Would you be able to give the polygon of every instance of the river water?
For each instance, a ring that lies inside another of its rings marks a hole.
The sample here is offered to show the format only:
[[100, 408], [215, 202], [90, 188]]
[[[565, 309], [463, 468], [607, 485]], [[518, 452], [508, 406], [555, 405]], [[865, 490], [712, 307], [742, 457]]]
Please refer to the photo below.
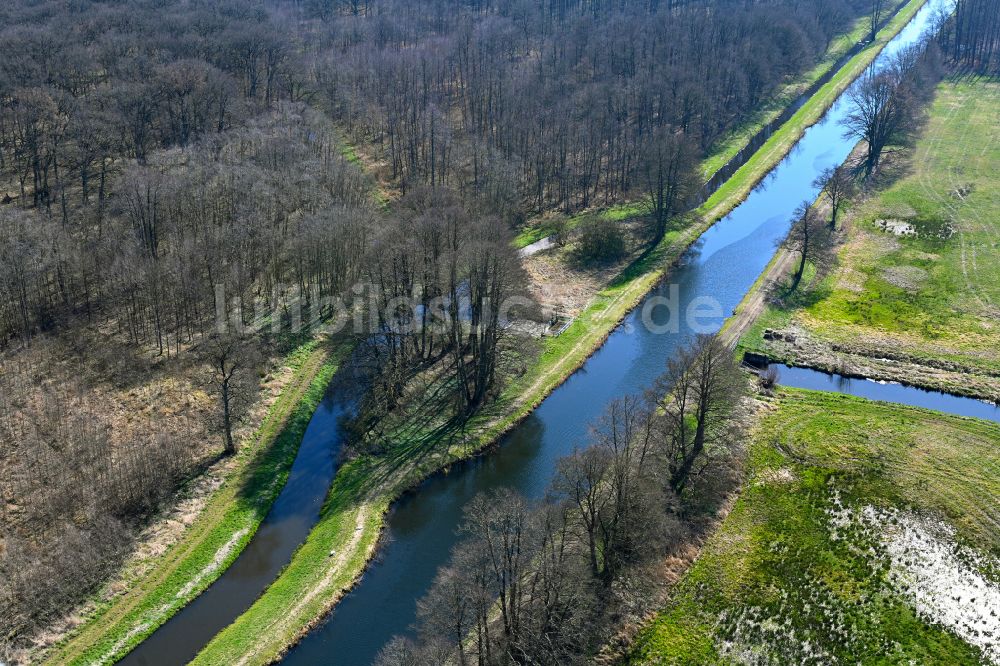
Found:
[[336, 463], [343, 440], [341, 426], [342, 418], [353, 413], [353, 400], [344, 398], [355, 392], [344, 387], [355, 386], [350, 367], [341, 370], [330, 384], [321, 403], [311, 418], [284, 487], [248, 545], [222, 576], [119, 662], [133, 666], [186, 664], [220, 631], [246, 610], [287, 565], [294, 551], [304, 540], [316, 523], [327, 491], [336, 471]]
[[[395, 506], [388, 519], [386, 544], [357, 587], [341, 600], [333, 612], [286, 656], [284, 663], [291, 665], [333, 664], [351, 666], [369, 665], [392, 636], [407, 633], [415, 619], [416, 601], [426, 593], [438, 568], [447, 562], [465, 504], [480, 492], [503, 486], [514, 488], [529, 498], [541, 498], [554, 474], [556, 460], [587, 443], [588, 427], [616, 397], [644, 392], [663, 371], [668, 360], [698, 332], [716, 331], [756, 280], [787, 233], [794, 208], [804, 200], [814, 201], [818, 193], [812, 182], [823, 169], [841, 164], [853, 149], [853, 142], [844, 138], [841, 123], [849, 108], [842, 97], [740, 206], [705, 233], [656, 291], [620, 325], [586, 364], [555, 391], [490, 454], [451, 468], [450, 472], [433, 476]], [[950, 6], [951, 0], [931, 0], [881, 54], [876, 66], [921, 39], [937, 13]], [[674, 312], [684, 313], [692, 304], [704, 307], [707, 301], [718, 304], [716, 315], [693, 322], [682, 316], [675, 331], [654, 331], [642, 323], [644, 310], [656, 324], [666, 327]], [[931, 400], [930, 406], [951, 411], [961, 400], [957, 403]], [[794, 372], [786, 370], [786, 382]]]
[[799, 388], [835, 392], [876, 400], [936, 410], [962, 416], [1000, 422], [1000, 406], [983, 401], [887, 382], [847, 377], [837, 374], [830, 374], [806, 368], [793, 367], [777, 364], [780, 376], [779, 384]]

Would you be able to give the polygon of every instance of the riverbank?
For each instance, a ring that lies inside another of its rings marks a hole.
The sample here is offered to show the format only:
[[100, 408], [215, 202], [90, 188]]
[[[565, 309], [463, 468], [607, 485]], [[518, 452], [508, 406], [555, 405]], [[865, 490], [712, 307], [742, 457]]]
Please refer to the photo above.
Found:
[[209, 586], [237, 557], [253, 535], [282, 488], [311, 417], [321, 399], [330, 380], [350, 349], [345, 345], [324, 340], [311, 340], [294, 349], [282, 362], [290, 376], [255, 434], [241, 445], [238, 455], [223, 461], [207, 473], [213, 490], [184, 532], [162, 553], [132, 560], [118, 579], [109, 584], [76, 630], [47, 656], [44, 663], [112, 663], [130, 650]]
[[836, 250], [837, 267], [828, 274], [805, 282], [797, 294], [776, 294], [787, 272], [782, 270], [785, 259], [777, 261], [741, 305], [731, 332], [742, 351], [780, 362], [853, 376], [889, 381], [994, 401], [1000, 401], [1000, 331], [996, 324], [1000, 311], [1000, 260], [994, 250], [1000, 206], [994, 195], [1000, 166], [1000, 139], [994, 116], [1000, 100], [1000, 83], [987, 81], [947, 81], [940, 84], [926, 124], [913, 149], [894, 156], [890, 169], [900, 174], [855, 205], [843, 219], [842, 241]]
[[674, 592], [671, 602], [640, 636], [629, 663], [724, 664], [745, 653], [783, 663], [861, 663], [891, 656], [899, 662], [978, 664], [995, 652], [986, 635], [998, 627], [992, 603], [1000, 592], [996, 566], [1000, 545], [997, 515], [1000, 425], [841, 395], [781, 388], [774, 398], [764, 400], [764, 413], [752, 436], [747, 482], [733, 509]]
[[345, 464], [338, 474], [318, 525], [283, 573], [251, 609], [219, 634], [198, 657], [197, 663], [267, 663], [275, 659], [312, 624], [318, 622], [356, 580], [375, 551], [385, 515], [394, 500], [434, 472], [487, 447], [520, 422], [595, 351], [620, 322], [661, 279], [669, 268], [704, 231], [736, 206], [787, 153], [807, 128], [818, 121], [840, 93], [874, 58], [884, 44], [903, 27], [923, 3], [915, 0], [880, 35], [877, 45], [859, 54], [783, 127], [732, 181], [698, 211], [701, 216], [684, 229], [672, 231], [655, 250], [630, 266], [602, 291], [563, 335], [545, 340], [540, 359], [509, 387], [492, 407], [468, 424], [464, 432], [445, 431], [440, 423], [411, 424], [409, 432], [387, 439], [386, 449], [378, 454], [363, 455]]

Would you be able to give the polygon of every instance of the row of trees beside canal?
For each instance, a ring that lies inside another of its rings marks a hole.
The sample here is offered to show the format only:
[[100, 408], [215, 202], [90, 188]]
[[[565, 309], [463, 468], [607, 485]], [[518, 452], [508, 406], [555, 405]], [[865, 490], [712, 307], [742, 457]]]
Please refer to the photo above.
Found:
[[951, 59], [972, 71], [995, 76], [1000, 75], [1000, 0], [957, 0], [953, 21], [948, 24], [944, 37], [944, 47]]
[[648, 395], [614, 401], [593, 429], [591, 439], [561, 461], [545, 500], [534, 505], [510, 489], [480, 495], [468, 505], [461, 529], [464, 537], [418, 607], [418, 641], [395, 639], [380, 655], [381, 666], [437, 664], [562, 664], [585, 663], [617, 627], [623, 614], [640, 613], [656, 585], [644, 577], [663, 557], [682, 550], [705, 526], [738, 479], [743, 414], [741, 398], [749, 386], [730, 349], [713, 336], [702, 336], [674, 359]]

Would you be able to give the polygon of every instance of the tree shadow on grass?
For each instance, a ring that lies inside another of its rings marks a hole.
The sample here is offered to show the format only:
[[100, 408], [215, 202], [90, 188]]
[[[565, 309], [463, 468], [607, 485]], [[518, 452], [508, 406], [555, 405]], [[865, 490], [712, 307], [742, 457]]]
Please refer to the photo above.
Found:
[[695, 224], [699, 218], [696, 213], [692, 212], [673, 218], [665, 232], [663, 239], [648, 245], [645, 250], [621, 271], [607, 286], [611, 289], [620, 288], [655, 269], [667, 261], [675, 261], [680, 258], [671, 255], [677, 248], [677, 243], [680, 239], [680, 235]]
[[360, 452], [350, 463], [351, 475], [359, 478], [349, 480], [351, 486], [363, 481], [363, 487], [355, 487], [356, 492], [366, 495], [406, 480], [405, 467], [417, 471], [429, 472], [434, 465], [428, 463], [432, 456], [440, 452], [442, 445], [451, 445], [462, 431], [462, 425], [468, 422], [457, 410], [454, 398], [454, 381], [446, 376], [435, 378], [427, 387], [396, 412], [386, 416], [394, 421], [378, 438], [380, 445], [373, 450]]
[[[242, 476], [241, 484], [237, 494], [237, 501], [253, 509], [258, 520], [263, 519], [283, 489], [307, 430], [319, 406], [336, 391], [350, 390], [353, 373], [351, 362], [346, 359], [327, 384], [318, 387], [314, 379], [291, 408], [286, 420], [275, 435], [272, 442], [263, 446], [256, 453]], [[329, 341], [324, 343], [332, 350], [343, 341]], [[261, 427], [260, 437], [268, 438], [268, 434], [263, 432], [268, 426], [267, 420]], [[275, 480], [285, 477], [280, 484]]]

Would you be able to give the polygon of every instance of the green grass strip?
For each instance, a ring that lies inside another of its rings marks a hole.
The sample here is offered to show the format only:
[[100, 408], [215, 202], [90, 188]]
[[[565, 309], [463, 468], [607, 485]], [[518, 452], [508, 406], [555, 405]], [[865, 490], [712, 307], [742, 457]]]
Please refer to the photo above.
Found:
[[296, 348], [284, 361], [296, 374], [272, 407], [252, 441], [240, 448], [234, 468], [178, 542], [125, 583], [130, 590], [100, 606], [68, 640], [54, 649], [45, 662], [53, 664], [81, 664], [110, 663], [120, 658], [210, 585], [236, 558], [249, 541], [283, 487], [308, 424], [340, 362], [346, 357], [350, 347], [338, 345], [331, 351], [328, 343], [312, 340]]

